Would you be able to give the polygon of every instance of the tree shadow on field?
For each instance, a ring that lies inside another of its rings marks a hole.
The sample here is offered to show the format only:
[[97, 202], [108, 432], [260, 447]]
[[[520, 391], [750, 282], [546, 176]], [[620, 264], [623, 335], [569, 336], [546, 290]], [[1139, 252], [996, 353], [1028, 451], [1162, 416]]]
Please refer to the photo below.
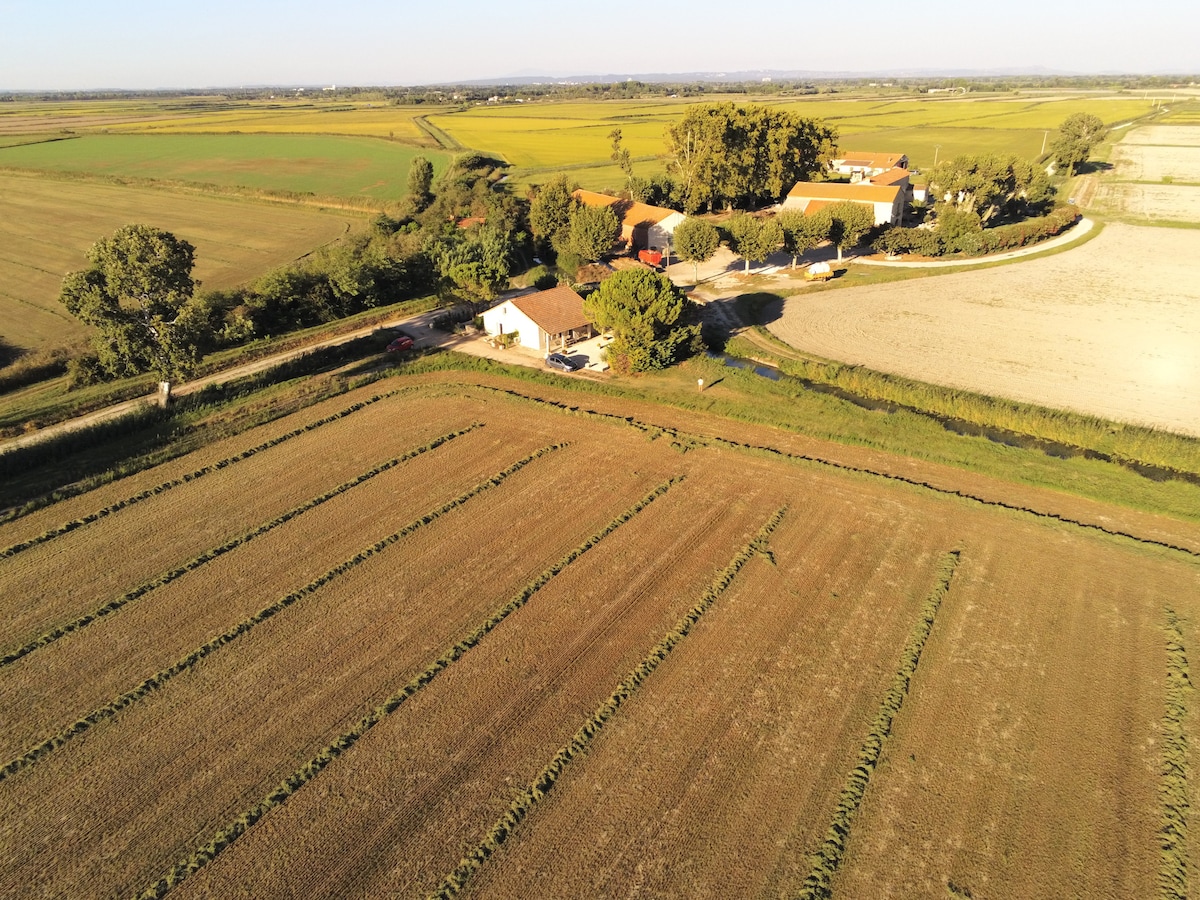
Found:
[[1077, 164], [1074, 170], [1075, 175], [1097, 174], [1111, 171], [1114, 167], [1112, 163], [1105, 161], [1086, 161]]

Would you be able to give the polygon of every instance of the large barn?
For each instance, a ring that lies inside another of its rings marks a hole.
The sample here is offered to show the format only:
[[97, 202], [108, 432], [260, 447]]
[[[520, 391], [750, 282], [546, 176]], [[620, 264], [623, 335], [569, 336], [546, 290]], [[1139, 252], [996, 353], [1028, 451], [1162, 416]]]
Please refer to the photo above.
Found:
[[616, 215], [621, 226], [620, 240], [631, 250], [647, 249], [653, 247], [661, 250], [669, 246], [674, 230], [686, 217], [678, 211], [622, 199], [609, 195], [577, 189], [574, 193], [575, 198], [585, 205], [593, 207], [611, 207]]

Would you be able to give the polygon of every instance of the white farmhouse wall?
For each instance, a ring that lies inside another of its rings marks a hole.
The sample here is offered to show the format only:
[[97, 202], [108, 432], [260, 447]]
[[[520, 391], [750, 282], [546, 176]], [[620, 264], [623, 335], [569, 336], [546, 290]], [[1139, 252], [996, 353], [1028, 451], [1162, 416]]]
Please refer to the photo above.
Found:
[[508, 301], [483, 312], [484, 329], [488, 335], [509, 334], [515, 331], [519, 334], [519, 345], [534, 350], [541, 350], [544, 342], [540, 328], [527, 316]]

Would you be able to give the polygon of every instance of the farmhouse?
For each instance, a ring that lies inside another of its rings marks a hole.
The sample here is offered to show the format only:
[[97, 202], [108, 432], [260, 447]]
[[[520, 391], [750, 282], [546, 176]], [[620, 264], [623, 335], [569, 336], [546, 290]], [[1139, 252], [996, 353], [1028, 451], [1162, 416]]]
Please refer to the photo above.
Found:
[[591, 323], [584, 314], [582, 297], [568, 286], [561, 285], [549, 290], [510, 299], [484, 312], [482, 317], [486, 333], [491, 336], [518, 333], [518, 344], [531, 350], [546, 351], [563, 347], [594, 336], [595, 331]]
[[829, 169], [842, 175], [869, 177], [880, 174], [891, 168], [907, 169], [909, 162], [907, 155], [903, 154], [853, 151], [843, 151], [843, 156], [829, 160]]
[[901, 223], [907, 196], [907, 171], [902, 179], [893, 184], [878, 184], [865, 180], [854, 183], [826, 182], [799, 182], [789, 192], [782, 205], [782, 210], [798, 210], [809, 215], [827, 206], [845, 201], [859, 203], [872, 207], [876, 225], [897, 225]]
[[675, 228], [686, 218], [681, 212], [584, 190], [575, 190], [574, 197], [585, 205], [593, 207], [612, 207], [621, 225], [620, 240], [633, 250], [668, 247]]

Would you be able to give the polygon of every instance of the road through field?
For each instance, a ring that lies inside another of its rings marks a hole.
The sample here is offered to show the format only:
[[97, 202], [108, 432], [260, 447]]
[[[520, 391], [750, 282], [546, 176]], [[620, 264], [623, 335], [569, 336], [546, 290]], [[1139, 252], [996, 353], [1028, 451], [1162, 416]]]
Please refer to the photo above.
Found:
[[1200, 436], [1200, 285], [1200, 231], [1110, 224], [1097, 238], [1068, 252], [997, 268], [788, 298], [768, 328], [791, 346], [819, 356], [952, 387]]

